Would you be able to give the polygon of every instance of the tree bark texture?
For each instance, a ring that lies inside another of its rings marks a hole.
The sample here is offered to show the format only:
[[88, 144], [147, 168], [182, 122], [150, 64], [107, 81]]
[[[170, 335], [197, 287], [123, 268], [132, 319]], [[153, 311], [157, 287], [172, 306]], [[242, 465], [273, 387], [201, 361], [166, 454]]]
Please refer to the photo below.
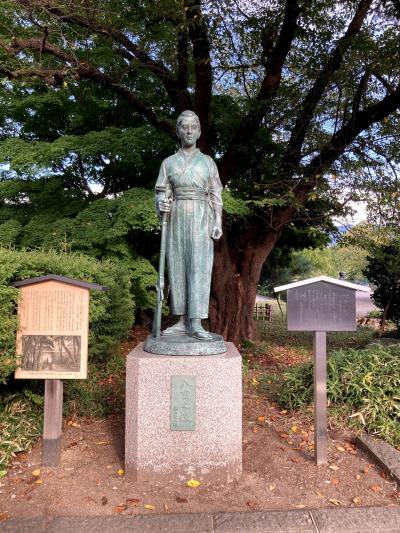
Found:
[[214, 263], [209, 312], [210, 329], [238, 345], [245, 339], [253, 340], [255, 336], [255, 324], [253, 318], [253, 310], [255, 303], [258, 282], [263, 264], [274, 247], [279, 235], [272, 231], [267, 236], [263, 235], [257, 244], [249, 241], [248, 245], [239, 250], [235, 247], [230, 246], [225, 235], [215, 244], [214, 253]]

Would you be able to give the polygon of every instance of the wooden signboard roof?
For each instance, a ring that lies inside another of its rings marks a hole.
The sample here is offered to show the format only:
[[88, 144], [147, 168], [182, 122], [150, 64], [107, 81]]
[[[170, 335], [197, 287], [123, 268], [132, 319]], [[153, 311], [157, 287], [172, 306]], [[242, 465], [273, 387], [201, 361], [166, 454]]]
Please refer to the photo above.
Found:
[[279, 292], [290, 289], [319, 282], [325, 282], [342, 287], [344, 287], [356, 291], [371, 292], [369, 287], [333, 278], [326, 276], [322, 275], [320, 276], [295, 282], [277, 287], [274, 288], [274, 292]]
[[27, 279], [23, 280], [12, 283], [12, 286], [17, 287], [22, 287], [44, 282], [49, 281], [56, 281], [78, 287], [103, 291], [107, 291], [107, 287], [94, 283], [92, 283], [74, 279], [69, 277], [50, 274], [52, 275], [48, 275]]

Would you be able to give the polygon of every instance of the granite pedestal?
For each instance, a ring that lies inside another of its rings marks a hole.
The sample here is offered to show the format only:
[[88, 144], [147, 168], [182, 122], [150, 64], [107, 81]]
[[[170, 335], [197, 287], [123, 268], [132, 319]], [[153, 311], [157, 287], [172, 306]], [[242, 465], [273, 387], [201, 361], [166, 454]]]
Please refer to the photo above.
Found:
[[[227, 343], [227, 353], [205, 356], [164, 356], [147, 353], [143, 349], [143, 344], [138, 345], [127, 357], [126, 394], [125, 465], [126, 476], [134, 481], [182, 481], [192, 479], [210, 482], [229, 482], [239, 478], [242, 471], [242, 361], [241, 356], [232, 343]], [[181, 383], [188, 375], [188, 383], [195, 383], [195, 400], [188, 398], [190, 408], [189, 419], [192, 418], [192, 430], [170, 429], [177, 426], [171, 416], [171, 400], [175, 407], [171, 383], [177, 380]]]

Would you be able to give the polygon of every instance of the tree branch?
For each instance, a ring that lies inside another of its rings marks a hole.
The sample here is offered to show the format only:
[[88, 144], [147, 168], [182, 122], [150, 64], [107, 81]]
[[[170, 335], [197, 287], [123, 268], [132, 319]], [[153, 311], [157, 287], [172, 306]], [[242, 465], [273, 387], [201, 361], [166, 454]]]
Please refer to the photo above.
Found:
[[360, 133], [366, 130], [374, 124], [381, 121], [386, 117], [400, 108], [400, 84], [392, 93], [388, 94], [380, 101], [370, 105], [352, 115], [348, 121], [332, 137], [329, 143], [323, 147], [318, 155], [314, 157], [304, 170], [302, 181], [299, 187], [295, 188], [295, 195], [299, 202], [303, 202], [309, 191], [313, 188], [314, 184], [313, 180], [316, 176], [321, 174], [339, 158]]
[[[173, 123], [166, 119], [159, 119], [154, 111], [149, 107], [132, 92], [121, 84], [114, 81], [110, 76], [106, 75], [96, 68], [67, 53], [59, 48], [47, 42], [43, 45], [43, 39], [32, 39], [20, 40], [14, 39], [10, 46], [5, 46], [6, 50], [10, 53], [14, 55], [23, 50], [30, 50], [39, 51], [53, 56], [74, 67], [74, 73], [79, 78], [91, 80], [111, 90], [118, 95], [131, 104], [135, 111], [144, 117], [154, 126], [158, 129], [172, 136], [176, 135]], [[29, 78], [36, 76], [43, 78], [47, 83], [60, 85], [64, 79], [68, 76], [67, 70], [39, 68], [31, 68], [13, 71], [8, 70], [0, 66], [0, 71], [6, 76], [11, 79], [24, 78]], [[52, 83], [48, 77], [52, 77]]]
[[[45, 10], [50, 14], [54, 16], [61, 22], [68, 24], [76, 25], [112, 39], [124, 48], [121, 51], [122, 55], [128, 59], [136, 58], [145, 67], [162, 82], [164, 87], [174, 106], [179, 110], [182, 105], [182, 87], [177, 85], [177, 81], [166, 66], [162, 62], [152, 59], [147, 52], [130, 40], [124, 33], [99, 23], [95, 20], [90, 19], [71, 13], [66, 12], [58, 7], [52, 6], [48, 0], [43, 7], [43, 1], [21, 0], [14, 0], [18, 5], [30, 11], [35, 6]], [[190, 99], [189, 94], [187, 93], [185, 98]]]
[[[329, 143], [324, 146], [318, 155], [314, 157], [304, 170], [303, 174], [297, 185], [293, 190], [297, 205], [303, 205], [307, 200], [308, 195], [315, 186], [317, 178], [325, 171], [340, 157], [359, 134], [400, 108], [400, 84], [393, 92], [387, 95], [380, 101], [367, 107], [362, 110], [355, 113], [332, 137]], [[297, 209], [296, 205], [292, 204], [281, 208], [276, 209], [273, 215], [272, 224], [274, 231], [279, 233], [293, 218]]]
[[210, 53], [210, 44], [207, 25], [201, 10], [201, 0], [184, 0], [184, 5], [189, 32], [189, 36], [192, 43], [195, 74], [196, 78], [195, 91], [195, 112], [199, 117], [202, 129], [202, 135], [199, 141], [199, 145], [202, 150], [207, 153], [211, 152], [208, 127], [209, 127], [209, 110], [211, 101], [212, 89], [212, 77]]
[[284, 18], [278, 38], [269, 58], [266, 60], [266, 72], [259, 91], [256, 101], [247, 115], [243, 120], [220, 164], [220, 172], [222, 184], [226, 184], [234, 172], [239, 160], [241, 153], [241, 146], [250, 144], [254, 137], [257, 130], [260, 125], [269, 105], [271, 100], [275, 95], [279, 87], [281, 79], [283, 66], [290, 49], [295, 33], [297, 26], [297, 22], [300, 12], [300, 7], [297, 0], [286, 0]]
[[344, 55], [350, 46], [354, 37], [359, 33], [362, 24], [372, 3], [372, 0], [361, 0], [358, 5], [356, 12], [345, 33], [338, 41], [329, 58], [317, 77], [312, 87], [308, 93], [303, 103], [294, 127], [285, 153], [282, 162], [282, 170], [289, 175], [295, 170], [300, 161], [301, 155], [301, 151], [307, 131], [314, 115], [315, 110], [323, 95], [326, 89], [341, 66]]
[[388, 92], [393, 93], [395, 90], [393, 86], [381, 75], [376, 71], [373, 71], [373, 76], [385, 87]]

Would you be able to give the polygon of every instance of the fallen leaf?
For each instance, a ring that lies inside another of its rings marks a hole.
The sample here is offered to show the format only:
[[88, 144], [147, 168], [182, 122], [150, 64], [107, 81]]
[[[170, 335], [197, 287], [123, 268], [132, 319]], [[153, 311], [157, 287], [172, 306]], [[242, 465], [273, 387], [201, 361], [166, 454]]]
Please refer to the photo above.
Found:
[[5, 476], [6, 476], [7, 472], [7, 470], [0, 470], [0, 479]]
[[123, 475], [125, 471], [123, 470], [125, 469], [119, 469], [117, 472], [118, 475]]
[[108, 445], [112, 443], [109, 441], [99, 441], [94, 444], [101, 446], [99, 445]]
[[259, 381], [254, 377], [253, 376], [251, 384], [254, 386], [258, 386], [259, 385]]
[[352, 502], [356, 504], [360, 504], [361, 502], [361, 498], [357, 496], [358, 497], [354, 497], [352, 500]]
[[105, 496], [104, 495], [101, 499], [101, 505], [107, 505], [108, 501], [107, 497]]
[[79, 428], [80, 426], [80, 424], [72, 420], [69, 420], [67, 423], [68, 426], [73, 426], [71, 427]]
[[371, 488], [369, 489], [376, 493], [382, 490], [380, 486], [378, 485], [372, 485], [368, 488]]
[[283, 439], [288, 439], [289, 437], [290, 436], [286, 433], [281, 433], [280, 432], [279, 437]]
[[265, 418], [267, 417], [264, 416], [261, 416], [257, 417], [258, 422], [263, 423], [265, 422]]
[[276, 487], [276, 485], [274, 484], [270, 484], [268, 487], [268, 488], [270, 491], [274, 491]]
[[114, 514], [115, 513], [121, 513], [127, 509], [127, 505], [122, 503], [118, 505], [113, 509]]
[[285, 410], [281, 410], [280, 412], [281, 414], [285, 414], [289, 411]]
[[85, 496], [83, 499], [84, 502], [89, 503], [93, 502], [96, 503], [96, 500], [93, 498], [89, 496]]
[[153, 510], [153, 511], [155, 510], [155, 506], [150, 504], [144, 504], [144, 508], [148, 510]]
[[187, 499], [183, 497], [177, 496], [176, 499], [177, 502], [180, 503], [187, 503]]
[[202, 483], [196, 480], [192, 479], [188, 481], [187, 481], [186, 485], [189, 487], [194, 488], [199, 487], [201, 484]]
[[252, 509], [256, 509], [257, 507], [257, 502], [253, 501], [248, 501], [247, 500], [246, 505]]
[[139, 502], [140, 504], [141, 500], [136, 498], [127, 498], [126, 501], [127, 504], [129, 505], [136, 506]]
[[316, 494], [321, 498], [325, 497], [326, 493], [325, 493], [321, 491], [316, 491]]
[[295, 425], [294, 424], [291, 428], [291, 430], [293, 433], [297, 433], [298, 429], [299, 428]]
[[164, 503], [164, 511], [168, 512], [169, 510], [168, 506], [166, 506], [168, 505]]
[[335, 499], [329, 499], [329, 503], [330, 503], [336, 506], [341, 506], [342, 504], [339, 500]]
[[345, 448], [344, 448], [341, 446], [336, 446], [336, 449], [341, 452], [345, 452], [346, 451]]
[[4, 521], [9, 519], [9, 517], [10, 517], [8, 512], [6, 511], [2, 511], [4, 512], [0, 512], [0, 521]]
[[328, 467], [328, 468], [334, 471], [337, 471], [339, 468], [337, 465], [333, 464]]
[[306, 507], [306, 505], [304, 504], [297, 504], [293, 506], [294, 508], [301, 509]]
[[42, 484], [43, 482], [43, 480], [42, 479], [38, 479], [33, 483], [38, 484]]
[[334, 485], [338, 485], [340, 483], [339, 479], [335, 478], [334, 478], [330, 480], [331, 484]]
[[35, 469], [35, 470], [31, 472], [31, 475], [34, 477], [39, 477], [41, 473], [41, 470], [39, 469]]

